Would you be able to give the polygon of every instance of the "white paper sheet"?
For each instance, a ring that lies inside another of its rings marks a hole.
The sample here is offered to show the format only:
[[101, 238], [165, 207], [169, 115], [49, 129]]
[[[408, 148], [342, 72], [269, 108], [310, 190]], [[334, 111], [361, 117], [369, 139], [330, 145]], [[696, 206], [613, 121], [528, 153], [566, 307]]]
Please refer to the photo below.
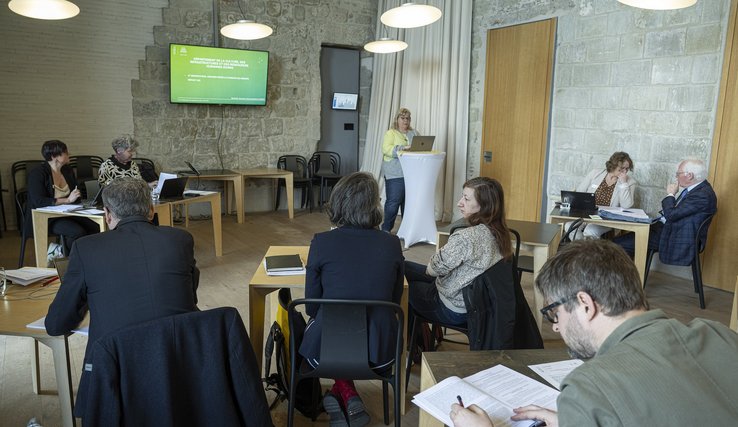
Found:
[[585, 363], [579, 359], [571, 359], [571, 360], [533, 365], [528, 366], [531, 369], [556, 388], [560, 390], [561, 383], [565, 377], [575, 369]]

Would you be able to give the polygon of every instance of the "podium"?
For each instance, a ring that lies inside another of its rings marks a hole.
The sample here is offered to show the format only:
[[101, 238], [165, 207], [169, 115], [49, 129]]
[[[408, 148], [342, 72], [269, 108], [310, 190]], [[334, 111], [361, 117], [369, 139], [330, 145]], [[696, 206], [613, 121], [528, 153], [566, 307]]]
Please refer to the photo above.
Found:
[[403, 171], [405, 186], [405, 205], [402, 215], [402, 222], [397, 235], [404, 240], [404, 246], [407, 248], [419, 242], [436, 243], [437, 229], [435, 219], [435, 191], [437, 178], [445, 158], [445, 152], [404, 152], [399, 158]]

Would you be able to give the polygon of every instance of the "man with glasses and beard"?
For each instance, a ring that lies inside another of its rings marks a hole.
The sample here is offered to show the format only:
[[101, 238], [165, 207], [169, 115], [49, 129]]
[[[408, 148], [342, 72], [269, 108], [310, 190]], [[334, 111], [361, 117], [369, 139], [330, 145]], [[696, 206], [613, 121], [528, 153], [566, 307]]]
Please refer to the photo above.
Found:
[[[554, 331], [559, 332], [574, 356], [589, 359], [564, 379], [557, 402], [558, 412], [532, 405], [514, 409], [513, 420], [535, 420], [545, 422], [547, 426], [654, 426], [699, 425], [706, 422], [719, 425], [733, 425], [738, 416], [738, 334], [717, 322], [697, 318], [686, 324], [667, 318], [661, 310], [649, 310], [635, 266], [620, 247], [606, 240], [587, 240], [572, 243], [547, 262], [536, 279], [536, 286], [548, 304], [541, 311], [551, 323]], [[493, 425], [486, 413], [475, 405], [465, 408], [455, 403], [451, 408], [451, 417], [455, 427], [488, 427]]]

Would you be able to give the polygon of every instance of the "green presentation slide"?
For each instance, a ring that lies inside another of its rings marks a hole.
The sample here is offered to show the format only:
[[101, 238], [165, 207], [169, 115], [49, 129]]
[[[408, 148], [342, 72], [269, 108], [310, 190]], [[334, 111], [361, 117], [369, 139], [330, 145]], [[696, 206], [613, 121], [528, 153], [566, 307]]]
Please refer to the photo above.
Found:
[[174, 103], [266, 105], [266, 96], [268, 65], [268, 52], [187, 45], [170, 44], [170, 101]]

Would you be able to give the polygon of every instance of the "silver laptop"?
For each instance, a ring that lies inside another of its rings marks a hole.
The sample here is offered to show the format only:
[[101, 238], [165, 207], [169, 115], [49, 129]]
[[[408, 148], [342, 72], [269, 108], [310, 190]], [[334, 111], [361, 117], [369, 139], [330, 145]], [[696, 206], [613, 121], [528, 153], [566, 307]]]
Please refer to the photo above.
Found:
[[412, 142], [411, 147], [404, 151], [415, 152], [431, 151], [433, 147], [435, 136], [419, 136], [417, 135], [412, 138]]

